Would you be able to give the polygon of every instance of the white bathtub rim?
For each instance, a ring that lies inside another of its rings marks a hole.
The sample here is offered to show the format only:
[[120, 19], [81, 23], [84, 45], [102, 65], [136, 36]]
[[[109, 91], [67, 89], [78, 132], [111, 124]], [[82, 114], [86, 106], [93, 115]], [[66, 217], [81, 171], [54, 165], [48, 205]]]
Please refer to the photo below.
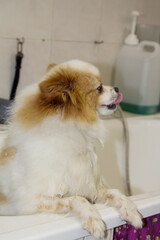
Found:
[[[0, 233], [0, 240], [9, 240], [13, 239], [20, 240], [46, 240], [44, 239], [51, 240], [67, 240], [76, 239], [88, 236], [88, 232], [82, 229], [80, 222], [73, 216], [67, 216], [69, 217], [62, 218], [56, 221], [52, 221], [47, 223], [36, 225], [29, 227], [9, 232], [9, 225], [8, 228], [8, 232]], [[131, 197], [137, 206], [141, 214], [145, 217], [151, 216], [160, 213], [160, 191], [152, 193], [139, 195]], [[98, 208], [101, 215], [103, 219], [107, 226], [107, 230], [111, 229], [118, 226], [125, 224], [125, 222], [121, 220], [116, 210], [110, 207], [105, 207], [101, 205], [95, 206]], [[4, 222], [4, 217], [0, 217], [0, 227]], [[13, 217], [8, 217], [11, 218]], [[7, 225], [7, 220], [6, 223]]]

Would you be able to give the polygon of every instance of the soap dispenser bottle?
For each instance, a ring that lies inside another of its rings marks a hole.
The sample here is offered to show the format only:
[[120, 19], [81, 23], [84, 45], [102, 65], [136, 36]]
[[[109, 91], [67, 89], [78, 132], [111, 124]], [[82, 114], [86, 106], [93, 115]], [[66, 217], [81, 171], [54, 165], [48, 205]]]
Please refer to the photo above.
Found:
[[115, 85], [120, 88], [120, 89], [123, 94], [123, 100], [121, 104], [123, 110], [134, 113], [141, 114], [153, 114], [157, 112], [159, 107], [160, 83], [160, 47], [158, 43], [150, 41], [143, 41], [139, 43], [139, 41], [135, 33], [136, 27], [136, 20], [138, 15], [139, 17], [139, 12], [133, 11], [132, 13], [133, 17], [132, 30], [130, 35], [125, 39], [125, 43], [122, 48], [119, 54], [116, 65], [115, 74]]

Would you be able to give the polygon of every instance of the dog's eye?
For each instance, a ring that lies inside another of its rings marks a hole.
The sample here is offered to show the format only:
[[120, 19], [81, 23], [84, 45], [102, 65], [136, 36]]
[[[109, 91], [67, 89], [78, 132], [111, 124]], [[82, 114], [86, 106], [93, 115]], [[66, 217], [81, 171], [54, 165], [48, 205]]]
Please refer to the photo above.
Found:
[[103, 88], [101, 84], [97, 89], [97, 90], [99, 94], [103, 92]]

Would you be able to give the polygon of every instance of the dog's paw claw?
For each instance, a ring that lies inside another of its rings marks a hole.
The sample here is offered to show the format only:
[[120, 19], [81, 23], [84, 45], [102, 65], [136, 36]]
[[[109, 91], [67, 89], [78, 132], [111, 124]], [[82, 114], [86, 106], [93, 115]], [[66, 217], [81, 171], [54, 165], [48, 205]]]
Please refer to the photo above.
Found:
[[100, 218], [90, 217], [85, 221], [83, 223], [83, 228], [85, 229], [92, 235], [97, 239], [102, 239], [104, 238], [105, 230], [105, 224]]

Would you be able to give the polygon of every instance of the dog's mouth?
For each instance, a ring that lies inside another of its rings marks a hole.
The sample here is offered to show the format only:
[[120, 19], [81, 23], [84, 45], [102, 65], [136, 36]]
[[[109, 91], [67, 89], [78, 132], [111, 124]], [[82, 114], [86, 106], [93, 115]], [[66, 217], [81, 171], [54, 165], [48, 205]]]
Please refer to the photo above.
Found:
[[108, 108], [110, 110], [114, 110], [119, 103], [123, 100], [123, 96], [122, 93], [119, 93], [117, 98], [116, 101], [115, 101], [112, 103], [108, 105], [103, 104], [102, 106], [104, 106]]

